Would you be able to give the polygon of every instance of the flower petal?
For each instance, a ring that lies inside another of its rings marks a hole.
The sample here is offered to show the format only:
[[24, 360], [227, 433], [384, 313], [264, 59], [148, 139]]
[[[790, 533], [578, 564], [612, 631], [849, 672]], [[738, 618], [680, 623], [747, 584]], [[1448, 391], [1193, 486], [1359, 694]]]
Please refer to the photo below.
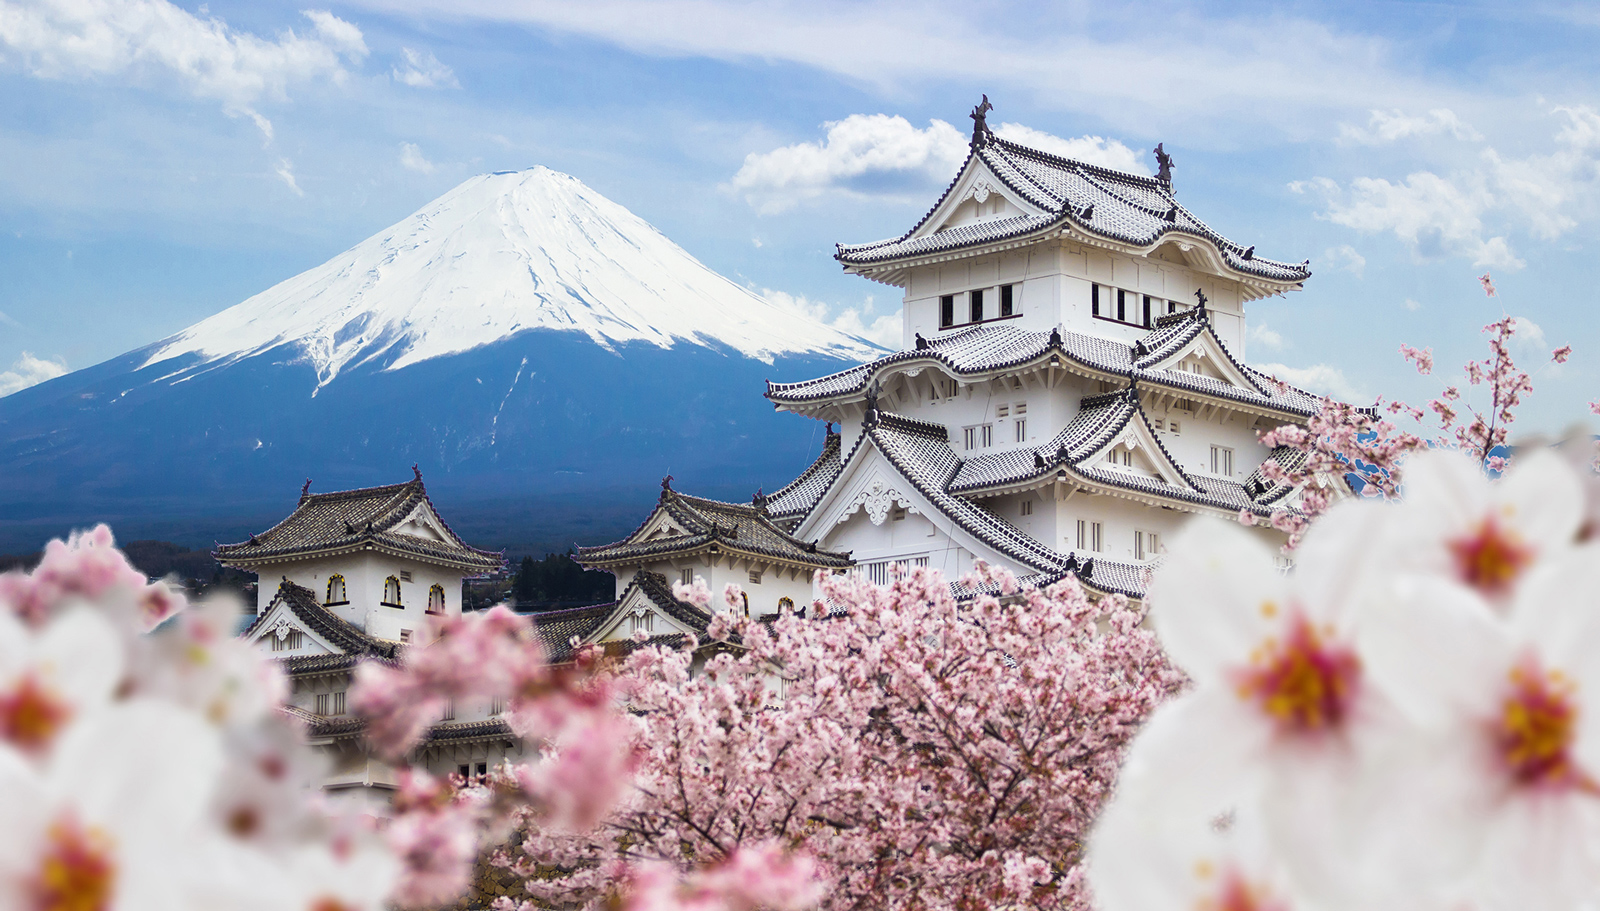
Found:
[[1272, 552], [1259, 538], [1233, 524], [1204, 517], [1192, 520], [1171, 546], [1171, 555], [1155, 575], [1150, 594], [1152, 623], [1173, 661], [1201, 684], [1223, 680], [1228, 669], [1245, 664], [1251, 651], [1276, 630], [1287, 608], [1287, 582], [1276, 568]]
[[1494, 497], [1504, 518], [1518, 529], [1528, 543], [1545, 553], [1553, 546], [1564, 547], [1574, 540], [1583, 519], [1584, 493], [1581, 483], [1566, 460], [1552, 450], [1541, 449], [1519, 456], [1513, 468], [1497, 486]]
[[63, 697], [77, 709], [86, 710], [107, 702], [123, 677], [125, 661], [122, 639], [115, 627], [99, 612], [83, 607], [74, 607], [51, 621], [35, 645], [34, 659], [42, 676]]

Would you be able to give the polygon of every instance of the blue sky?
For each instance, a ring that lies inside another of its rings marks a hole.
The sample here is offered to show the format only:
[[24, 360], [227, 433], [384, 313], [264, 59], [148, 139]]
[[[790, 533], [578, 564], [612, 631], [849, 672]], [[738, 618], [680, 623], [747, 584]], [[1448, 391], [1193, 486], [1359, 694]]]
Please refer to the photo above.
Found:
[[[1504, 311], [1524, 319], [1524, 361], [1538, 368], [1524, 428], [1555, 431], [1586, 414], [1600, 368], [1595, 231], [1600, 218], [1600, 11], [1584, 5], [1391, 3], [1159, 3], [839, 2], [378, 0], [313, 7], [265, 2], [174, 5], [163, 0], [0, 0], [0, 392], [145, 345], [335, 255], [475, 173], [543, 164], [572, 174], [636, 212], [728, 277], [866, 333], [897, 310], [896, 290], [840, 274], [831, 245], [899, 234], [929, 206], [959, 160], [967, 112], [983, 91], [997, 106], [990, 121], [1104, 161], [1147, 169], [1157, 140], [1173, 154], [1179, 198], [1221, 232], [1276, 259], [1313, 261], [1306, 291], [1252, 305], [1251, 362], [1285, 365], [1286, 377], [1363, 401], [1381, 393], [1424, 403], [1439, 381], [1415, 377], [1395, 352], [1402, 342], [1434, 348], [1441, 368], [1484, 353], [1478, 328]], [[1569, 342], [1577, 349], [1569, 365], [1545, 368], [1548, 349]], [[1474, 277], [1491, 270], [1501, 297], [1486, 299]]]

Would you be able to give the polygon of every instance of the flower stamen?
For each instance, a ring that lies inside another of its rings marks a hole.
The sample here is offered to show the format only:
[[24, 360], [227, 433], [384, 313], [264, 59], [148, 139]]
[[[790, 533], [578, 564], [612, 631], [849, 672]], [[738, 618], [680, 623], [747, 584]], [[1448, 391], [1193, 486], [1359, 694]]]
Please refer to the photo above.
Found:
[[1341, 724], [1347, 715], [1359, 673], [1359, 662], [1353, 651], [1329, 641], [1325, 632], [1318, 632], [1302, 614], [1294, 612], [1289, 619], [1288, 633], [1283, 640], [1269, 639], [1252, 653], [1252, 666], [1238, 675], [1238, 691], [1241, 698], [1254, 701], [1282, 728], [1295, 732], [1312, 732]]
[[1504, 700], [1495, 735], [1500, 756], [1513, 780], [1522, 785], [1584, 786], [1588, 779], [1573, 764], [1571, 749], [1576, 738], [1578, 715], [1573, 683], [1558, 672], [1546, 672], [1530, 659], [1518, 665], [1510, 673], [1510, 693]]
[[0, 737], [26, 752], [39, 752], [48, 747], [71, 716], [70, 707], [48, 690], [31, 674], [26, 674], [10, 692], [0, 693]]
[[1463, 582], [1490, 596], [1500, 596], [1506, 594], [1525, 569], [1532, 563], [1535, 555], [1533, 549], [1524, 544], [1515, 533], [1503, 527], [1492, 513], [1485, 518], [1471, 534], [1448, 542], [1448, 546], [1455, 561], [1457, 573]]
[[86, 829], [70, 818], [64, 818], [53, 825], [48, 832], [48, 844], [32, 889], [31, 911], [108, 911], [112, 907], [116, 872], [109, 839], [99, 829]]
[[[1287, 911], [1288, 905], [1275, 899], [1267, 889], [1248, 881], [1235, 870], [1230, 869], [1221, 878], [1216, 892], [1196, 902], [1196, 911]], [[1201, 879], [1209, 878], [1206, 874]]]

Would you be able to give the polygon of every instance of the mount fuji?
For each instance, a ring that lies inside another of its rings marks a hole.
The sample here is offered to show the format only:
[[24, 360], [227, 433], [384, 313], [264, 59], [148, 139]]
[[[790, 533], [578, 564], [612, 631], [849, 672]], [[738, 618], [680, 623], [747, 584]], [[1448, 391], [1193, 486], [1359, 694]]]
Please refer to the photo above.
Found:
[[798, 474], [820, 446], [820, 428], [775, 412], [762, 396], [764, 378], [795, 379], [831, 372], [883, 353], [870, 343], [759, 298], [709, 269], [642, 219], [569, 176], [542, 167], [473, 177], [408, 217], [332, 259], [163, 340], [0, 399], [0, 551], [33, 547], [75, 525], [106, 519], [122, 534], [204, 542], [253, 530], [292, 509], [305, 476], [320, 490], [394, 482], [417, 463], [457, 529], [487, 545], [536, 550], [626, 531], [642, 512], [658, 479], [669, 471], [699, 493], [744, 499], [762, 484], [771, 489]]

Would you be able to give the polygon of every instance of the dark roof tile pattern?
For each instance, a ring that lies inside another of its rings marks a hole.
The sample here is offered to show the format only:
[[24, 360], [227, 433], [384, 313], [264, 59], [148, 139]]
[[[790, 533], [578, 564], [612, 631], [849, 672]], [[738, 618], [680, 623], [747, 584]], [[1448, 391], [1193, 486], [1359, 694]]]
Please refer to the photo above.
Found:
[[[620, 603], [627, 601], [635, 589], [665, 614], [688, 627], [702, 638], [713, 616], [694, 605], [677, 599], [673, 596], [670, 583], [664, 575], [640, 570], [633, 577], [617, 601], [585, 607], [533, 615], [535, 628], [546, 650], [547, 659], [554, 665], [572, 660], [574, 638], [580, 646], [592, 643], [608, 619], [612, 617]], [[682, 634], [669, 634], [648, 639], [647, 644], [677, 645], [682, 643]], [[629, 646], [620, 646], [624, 652], [631, 650], [635, 645], [629, 640]]]
[[821, 454], [800, 476], [767, 499], [766, 506], [769, 515], [775, 519], [786, 519], [804, 515], [815, 505], [843, 468], [841, 453], [841, 434], [829, 431]]
[[891, 413], [881, 413], [876, 423], [867, 428], [867, 433], [886, 458], [934, 505], [966, 531], [1023, 565], [1045, 572], [1057, 572], [1066, 568], [1062, 556], [1034, 539], [993, 513], [949, 492], [948, 487], [960, 467], [961, 461], [950, 446], [945, 428]]
[[1068, 331], [1047, 333], [1006, 325], [980, 325], [929, 341], [927, 348], [901, 351], [842, 372], [799, 383], [768, 383], [767, 397], [775, 403], [794, 405], [862, 395], [886, 370], [919, 362], [934, 364], [957, 376], [976, 376], [1043, 362], [1049, 355], [1060, 355], [1087, 372], [1115, 376], [1128, 381], [1224, 399], [1305, 418], [1318, 412], [1322, 399], [1308, 392], [1273, 380], [1265, 374], [1239, 363], [1214, 332], [1210, 335], [1218, 348], [1257, 388], [1241, 388], [1225, 381], [1193, 373], [1149, 367], [1203, 333], [1209, 331], [1209, 320], [1196, 308], [1187, 321], [1157, 328], [1134, 345]]
[[689, 551], [712, 546], [819, 567], [843, 567], [854, 565], [848, 554], [825, 551], [794, 537], [776, 524], [764, 508], [750, 504], [733, 504], [685, 495], [664, 486], [656, 509], [666, 511], [681, 529], [682, 534], [640, 541], [635, 539], [650, 522], [650, 517], [627, 538], [610, 544], [578, 549], [577, 560], [586, 565], [610, 565]]
[[861, 266], [1013, 239], [1067, 227], [1071, 227], [1134, 246], [1149, 247], [1171, 233], [1205, 240], [1217, 249], [1231, 269], [1274, 282], [1299, 283], [1311, 276], [1307, 264], [1291, 264], [1253, 257], [1253, 252], [1213, 231], [1175, 200], [1170, 183], [1055, 156], [998, 138], [975, 144], [960, 173], [965, 173], [973, 157], [977, 157], [1002, 184], [1044, 212], [982, 221], [914, 238], [959, 184], [959, 174], [925, 216], [901, 237], [859, 245], [838, 245], [836, 257], [845, 266]]
[[447, 538], [441, 541], [393, 532], [421, 504], [426, 503], [437, 517], [419, 474], [412, 480], [402, 484], [320, 494], [304, 493], [294, 511], [280, 523], [244, 542], [218, 545], [214, 556], [225, 565], [251, 566], [270, 559], [323, 552], [375, 547], [485, 573], [502, 567], [504, 555], [468, 546], [438, 517]]
[[[274, 606], [281, 602], [310, 629], [342, 652], [344, 656], [370, 656], [391, 660], [397, 659], [400, 643], [371, 636], [353, 624], [339, 617], [322, 605], [313, 591], [284, 579], [267, 607], [242, 635], [251, 636], [272, 612]], [[303, 656], [315, 659], [328, 659], [342, 656]], [[313, 666], [309, 661], [299, 667], [309, 668]]]

